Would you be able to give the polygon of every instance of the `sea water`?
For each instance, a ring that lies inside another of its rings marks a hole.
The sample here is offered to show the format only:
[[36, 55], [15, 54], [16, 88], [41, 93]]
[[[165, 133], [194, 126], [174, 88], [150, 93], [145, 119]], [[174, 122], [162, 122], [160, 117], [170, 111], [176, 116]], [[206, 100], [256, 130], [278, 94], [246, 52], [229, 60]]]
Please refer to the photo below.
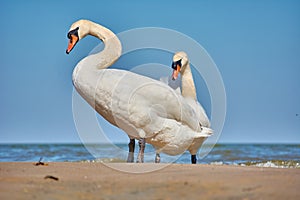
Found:
[[[128, 145], [126, 144], [91, 144], [87, 145], [79, 144], [0, 144], [0, 162], [20, 161], [37, 162], [41, 159], [45, 162], [63, 161], [74, 162], [126, 162], [127, 157]], [[202, 164], [223, 165], [236, 165], [247, 166], [252, 165], [262, 167], [296, 168], [300, 168], [300, 144], [216, 144], [208, 155], [200, 159], [198, 155], [198, 163]], [[189, 151], [183, 154], [178, 156], [169, 156], [165, 154], [161, 154], [161, 163], [191, 163]], [[147, 145], [145, 152], [145, 162], [154, 163], [155, 151], [151, 145]], [[138, 152], [137, 143], [135, 151]], [[137, 156], [135, 153], [135, 160]]]

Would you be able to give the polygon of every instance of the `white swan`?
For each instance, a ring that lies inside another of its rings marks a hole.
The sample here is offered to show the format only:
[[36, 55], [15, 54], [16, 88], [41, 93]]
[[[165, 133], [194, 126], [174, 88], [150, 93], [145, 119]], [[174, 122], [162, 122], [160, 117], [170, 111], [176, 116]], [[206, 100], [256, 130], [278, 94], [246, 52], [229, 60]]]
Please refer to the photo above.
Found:
[[[172, 80], [176, 80], [180, 72], [181, 76], [181, 94], [177, 92], [179, 96], [182, 94], [182, 96], [187, 103], [193, 108], [200, 127], [201, 131], [206, 133], [209, 135], [214, 132], [210, 129], [210, 123], [205, 111], [197, 100], [196, 91], [192, 74], [187, 54], [184, 52], [178, 52], [173, 56], [172, 69], [173, 67]], [[175, 135], [171, 133], [168, 137], [165, 133], [164, 138], [169, 137], [173, 139], [165, 146], [161, 147], [163, 150], [157, 149], [156, 155], [155, 162], [160, 162], [160, 157], [159, 153], [165, 151], [164, 148], [175, 148], [176, 145], [178, 150], [176, 154], [181, 150], [183, 151], [187, 149], [191, 152], [191, 160], [194, 165], [197, 161], [196, 154], [199, 149], [206, 138], [206, 137], [198, 137], [194, 139], [192, 138], [184, 138], [184, 132], [182, 136], [177, 134]], [[154, 142], [160, 136], [154, 137], [150, 141], [146, 141], [157, 147], [160, 146]], [[158, 139], [159, 142], [163, 144], [165, 141]]]
[[[204, 112], [196, 106], [199, 104], [193, 99], [186, 99], [176, 93], [173, 89], [161, 82], [156, 80], [127, 71], [114, 69], [105, 69], [116, 61], [121, 55], [121, 44], [117, 37], [108, 29], [96, 23], [86, 20], [79, 20], [72, 25], [68, 33], [69, 43], [66, 53], [70, 53], [79, 40], [89, 34], [98, 38], [104, 42], [105, 46], [101, 52], [84, 58], [78, 63], [73, 72], [73, 84], [78, 92], [93, 108], [109, 122], [125, 131], [131, 139], [138, 139], [143, 138], [157, 149], [157, 152], [163, 152], [172, 155], [176, 155], [181, 153], [188, 149], [194, 156], [200, 146], [198, 140], [202, 141], [211, 134], [211, 129], [203, 127], [201, 121], [203, 117], [199, 112]], [[142, 161], [143, 154], [139, 152], [139, 161]]]

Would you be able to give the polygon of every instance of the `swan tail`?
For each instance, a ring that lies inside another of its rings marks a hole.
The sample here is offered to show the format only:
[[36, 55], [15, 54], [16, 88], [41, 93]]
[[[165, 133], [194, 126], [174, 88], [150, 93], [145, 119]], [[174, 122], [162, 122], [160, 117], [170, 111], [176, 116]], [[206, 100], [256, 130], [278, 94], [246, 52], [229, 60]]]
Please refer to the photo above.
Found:
[[201, 132], [197, 132], [195, 138], [208, 137], [212, 135], [213, 134], [213, 130], [211, 128], [203, 127], [202, 128]]

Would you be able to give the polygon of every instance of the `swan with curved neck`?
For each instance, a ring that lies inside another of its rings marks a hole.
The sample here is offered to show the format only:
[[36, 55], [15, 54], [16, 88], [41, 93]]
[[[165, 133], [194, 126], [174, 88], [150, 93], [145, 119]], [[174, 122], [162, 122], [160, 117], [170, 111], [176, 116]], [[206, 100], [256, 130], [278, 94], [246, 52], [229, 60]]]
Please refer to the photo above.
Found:
[[[195, 99], [185, 98], [177, 94], [173, 89], [161, 82], [129, 71], [113, 69], [106, 69], [114, 63], [121, 55], [121, 43], [114, 33], [102, 26], [93, 22], [86, 20], [79, 20], [72, 25], [68, 34], [69, 44], [66, 52], [70, 53], [79, 40], [83, 38], [87, 35], [92, 35], [103, 41], [105, 45], [103, 51], [86, 57], [77, 64], [73, 72], [73, 84], [78, 92], [95, 110], [109, 122], [125, 131], [131, 139], [138, 139], [142, 138], [148, 143], [152, 144], [156, 149], [158, 153], [163, 152], [170, 155], [177, 155], [182, 153], [188, 149], [194, 156], [201, 145], [194, 141], [203, 140], [211, 134], [211, 129], [209, 129], [209, 122], [203, 109]], [[196, 93], [188, 91], [183, 93], [195, 97]], [[182, 88], [189, 88], [190, 81], [186, 80], [186, 85]], [[141, 156], [139, 152], [139, 160], [142, 161]], [[182, 60], [182, 68], [184, 68], [184, 64]], [[188, 70], [184, 72], [188, 75]]]
[[[181, 74], [182, 96], [185, 98], [190, 99], [188, 98], [193, 99], [192, 103], [196, 103], [193, 106], [197, 109], [199, 114], [200, 124], [202, 128], [208, 128], [210, 127], [210, 123], [202, 106], [198, 103], [197, 99], [196, 90], [190, 66], [188, 57], [186, 53], [184, 52], [177, 52], [173, 57], [173, 61], [172, 66], [173, 70], [172, 79], [175, 80], [179, 77], [178, 76], [179, 72]], [[196, 153], [206, 138], [203, 138], [199, 139], [195, 139], [192, 144], [190, 150], [191, 154], [191, 159], [192, 163], [196, 163], [197, 159], [196, 158]]]
[[[197, 100], [196, 89], [195, 87], [191, 69], [189, 63], [188, 55], [184, 52], [176, 52], [173, 57], [172, 67], [173, 69], [172, 80], [176, 80], [181, 73], [181, 94], [184, 99], [196, 112], [198, 116], [197, 117], [199, 120], [199, 125], [201, 129], [211, 135], [213, 131], [208, 127], [210, 127], [210, 123], [206, 114], [205, 111]], [[197, 161], [196, 154], [198, 150], [206, 139], [206, 137], [200, 137], [193, 140], [188, 148], [191, 154], [191, 158], [192, 164], [196, 164]], [[155, 162], [159, 163], [160, 159], [159, 150], [156, 154]]]
[[[121, 44], [119, 40], [113, 32], [106, 28], [98, 24], [88, 20], [80, 20], [71, 25], [67, 36], [69, 39], [69, 43], [66, 52], [68, 54], [70, 53], [77, 43], [80, 40], [89, 35], [96, 37], [102, 41], [105, 45], [104, 50], [99, 53], [95, 55], [91, 55], [85, 58], [79, 62], [73, 72], [73, 83], [76, 89], [81, 95], [85, 100], [101, 114], [103, 110], [100, 106], [96, 107], [95, 100], [96, 92], [94, 86], [96, 77], [100, 69], [105, 69], [112, 65], [120, 57], [122, 49]], [[133, 154], [134, 152], [135, 140], [130, 137], [129, 152], [127, 162], [133, 162]], [[110, 115], [102, 116], [108, 120], [111, 124], [116, 125], [114, 118]], [[92, 80], [89, 90], [83, 86]], [[142, 162], [142, 156], [141, 158], [140, 162]]]

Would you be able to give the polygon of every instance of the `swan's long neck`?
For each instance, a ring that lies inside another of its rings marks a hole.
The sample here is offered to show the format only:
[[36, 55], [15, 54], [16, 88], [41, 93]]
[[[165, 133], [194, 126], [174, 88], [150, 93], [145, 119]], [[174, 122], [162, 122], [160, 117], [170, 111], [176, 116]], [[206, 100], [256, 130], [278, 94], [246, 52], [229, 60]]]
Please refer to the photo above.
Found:
[[197, 100], [196, 93], [196, 91], [192, 74], [191, 69], [189, 63], [188, 63], [183, 73], [182, 74], [182, 96], [185, 97], [189, 97], [194, 99]]
[[79, 29], [81, 34], [81, 39], [87, 35], [91, 35], [96, 37], [103, 41], [105, 47], [101, 52], [88, 56], [83, 59], [78, 63], [73, 71], [73, 84], [79, 94], [100, 114], [107, 120], [113, 124], [115, 124], [114, 118], [110, 107], [112, 100], [112, 92], [113, 82], [111, 86], [110, 83], [113, 79], [103, 75], [108, 71], [102, 70], [110, 66], [120, 57], [121, 53], [121, 44], [119, 40], [115, 34], [108, 29], [100, 25], [90, 21], [82, 20], [77, 23], [81, 23]]
[[73, 82], [76, 81], [76, 78], [79, 73], [79, 71], [83, 72], [84, 71], [88, 73], [95, 73], [101, 69], [103, 69], [107, 68], [117, 61], [121, 54], [122, 49], [120, 41], [114, 33], [108, 29], [100, 25], [90, 21], [86, 21], [84, 26], [87, 31], [86, 35], [90, 35], [94, 36], [98, 38], [103, 42], [105, 46], [103, 50], [100, 52], [86, 57], [79, 62], [76, 67], [73, 73]]
[[103, 69], [107, 68], [117, 61], [121, 54], [122, 49], [120, 41], [114, 33], [108, 29], [100, 25], [95, 23], [91, 23], [90, 28], [90, 34], [98, 38], [103, 41], [104, 45], [105, 45], [104, 50], [99, 53], [92, 56], [87, 57], [87, 59], [91, 60], [92, 62], [98, 64], [96, 65], [97, 69]]

